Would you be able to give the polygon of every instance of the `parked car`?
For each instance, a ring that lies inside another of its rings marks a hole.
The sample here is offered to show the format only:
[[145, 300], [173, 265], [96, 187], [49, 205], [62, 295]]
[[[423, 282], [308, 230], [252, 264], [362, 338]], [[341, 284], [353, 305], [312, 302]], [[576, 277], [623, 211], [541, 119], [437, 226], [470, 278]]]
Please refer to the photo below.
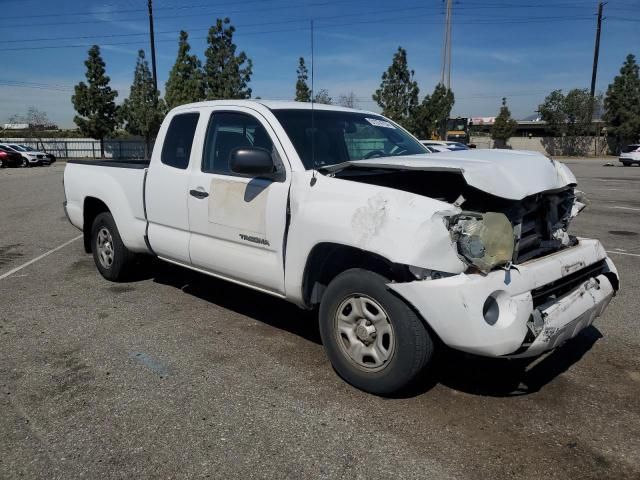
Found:
[[445, 143], [448, 147], [450, 149], [453, 151], [462, 150], [466, 150], [470, 149], [470, 146], [464, 144], [464, 143], [452, 141], [446, 141]]
[[22, 166], [26, 161], [22, 156], [22, 155], [4, 147], [0, 146], [0, 168], [9, 167], [14, 166], [12, 167]]
[[435, 149], [437, 151], [453, 151], [468, 150], [469, 148], [465, 145], [461, 143], [457, 142], [449, 141], [425, 140], [419, 140], [423, 145], [429, 148]]
[[420, 143], [431, 153], [447, 152], [451, 151], [447, 146], [440, 142], [428, 140], [420, 140]]
[[640, 144], [633, 144], [622, 148], [621, 153], [619, 159], [623, 166], [630, 166], [634, 164], [640, 165]]
[[135, 266], [135, 256], [145, 254], [290, 301], [305, 309], [319, 308], [319, 329], [328, 358], [341, 377], [362, 390], [378, 394], [391, 394], [418, 380], [439, 345], [490, 357], [534, 357], [560, 345], [591, 324], [605, 309], [620, 285], [616, 269], [599, 240], [573, 237], [567, 228], [584, 206], [569, 167], [539, 153], [509, 150], [475, 150], [428, 154], [421, 143], [393, 121], [374, 113], [326, 105], [291, 102], [230, 100], [185, 104], [170, 111], [161, 125], [150, 161], [69, 161], [64, 172], [65, 211], [71, 223], [83, 232], [85, 250], [92, 253], [98, 271], [109, 281], [123, 281]]
[[25, 161], [22, 166], [26, 167], [37, 166], [46, 164], [47, 166], [50, 163], [46, 156], [45, 152], [28, 151], [16, 144], [12, 144], [2, 143], [0, 145], [12, 151], [21, 155]]
[[45, 157], [49, 160], [49, 164], [52, 164], [56, 162], [57, 158], [53, 154], [45, 152], [39, 152], [35, 149], [33, 147], [21, 144], [17, 145], [27, 151], [31, 152], [40, 153], [44, 153]]

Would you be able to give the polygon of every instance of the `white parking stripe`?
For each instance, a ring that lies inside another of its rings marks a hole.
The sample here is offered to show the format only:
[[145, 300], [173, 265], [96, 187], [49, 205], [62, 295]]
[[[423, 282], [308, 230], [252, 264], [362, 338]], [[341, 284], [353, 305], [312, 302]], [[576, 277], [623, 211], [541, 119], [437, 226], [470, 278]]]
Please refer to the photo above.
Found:
[[6, 278], [28, 266], [38, 261], [59, 250], [70, 244], [75, 241], [83, 237], [83, 235], [78, 235], [78, 236], [60, 245], [29, 261], [1, 275], [0, 276], [0, 280]]
[[623, 206], [612, 206], [607, 208], [618, 209], [629, 210], [636, 211], [640, 211], [640, 208], [627, 207]]
[[609, 253], [631, 256], [640, 257], [640, 254], [629, 253], [625, 252], [615, 251], [607, 251], [607, 253]]

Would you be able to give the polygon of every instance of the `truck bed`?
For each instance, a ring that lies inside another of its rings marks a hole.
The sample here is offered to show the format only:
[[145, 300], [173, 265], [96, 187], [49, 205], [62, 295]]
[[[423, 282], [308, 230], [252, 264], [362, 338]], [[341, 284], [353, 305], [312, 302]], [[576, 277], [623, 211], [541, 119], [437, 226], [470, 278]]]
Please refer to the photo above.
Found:
[[139, 169], [143, 169], [149, 167], [150, 160], [68, 160], [67, 163], [73, 163], [77, 164], [90, 165], [110, 167], [120, 168]]

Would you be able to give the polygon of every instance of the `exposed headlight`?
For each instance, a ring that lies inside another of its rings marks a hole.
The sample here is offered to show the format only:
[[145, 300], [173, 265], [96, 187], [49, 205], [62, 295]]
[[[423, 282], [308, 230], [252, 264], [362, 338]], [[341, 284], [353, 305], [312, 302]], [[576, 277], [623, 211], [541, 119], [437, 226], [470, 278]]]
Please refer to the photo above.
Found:
[[482, 272], [487, 272], [498, 266], [505, 265], [512, 261], [514, 250], [514, 230], [508, 218], [502, 213], [489, 212], [484, 214], [474, 213], [463, 213], [450, 219], [450, 227], [453, 237], [456, 241], [459, 254]]

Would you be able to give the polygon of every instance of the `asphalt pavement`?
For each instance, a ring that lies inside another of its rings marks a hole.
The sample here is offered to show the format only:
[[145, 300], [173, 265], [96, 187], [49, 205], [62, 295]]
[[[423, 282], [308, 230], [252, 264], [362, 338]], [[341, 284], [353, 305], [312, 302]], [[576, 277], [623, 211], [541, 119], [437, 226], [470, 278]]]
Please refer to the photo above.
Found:
[[[640, 168], [604, 167], [602, 160], [567, 160], [592, 204], [574, 221], [573, 233], [601, 239], [619, 268], [623, 288], [603, 316], [574, 340], [530, 364], [443, 352], [419, 389], [396, 399], [379, 398], [356, 390], [337, 377], [323, 353], [314, 312], [306, 312], [275, 298], [156, 261], [141, 265], [134, 281], [115, 285], [101, 278], [79, 239], [39, 259], [80, 234], [63, 216], [62, 164], [41, 168], [0, 170], [0, 478], [349, 478], [474, 478], [612, 478], [640, 478], [640, 294]], [[2, 276], [34, 259], [38, 260], [6, 277]]]

